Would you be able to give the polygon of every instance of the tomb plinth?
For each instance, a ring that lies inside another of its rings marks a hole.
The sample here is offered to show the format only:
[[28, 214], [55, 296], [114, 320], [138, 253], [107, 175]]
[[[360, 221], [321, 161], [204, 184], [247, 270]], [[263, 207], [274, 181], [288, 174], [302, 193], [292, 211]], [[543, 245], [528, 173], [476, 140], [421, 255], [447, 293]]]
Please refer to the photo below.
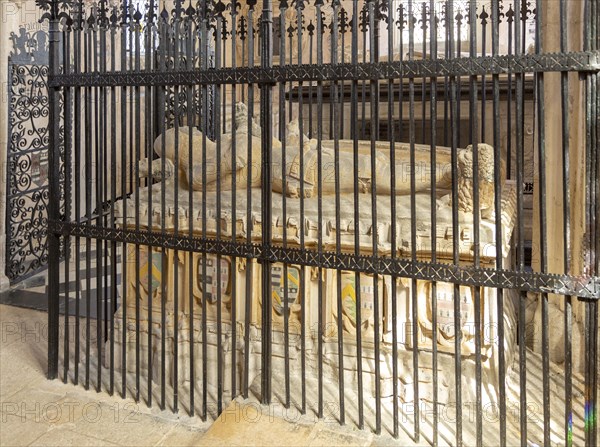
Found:
[[[290, 372], [300, 375], [303, 332], [308, 375], [317, 371], [319, 332], [323, 337], [323, 363], [328, 382], [339, 376], [338, 327], [342, 329], [345, 386], [353, 386], [357, 380], [357, 331], [361, 334], [363, 383], [366, 394], [375, 394], [375, 362], [379, 362], [381, 395], [385, 398], [393, 396], [393, 350], [397, 352], [400, 397], [403, 402], [412, 402], [412, 358], [418, 350], [420, 399], [432, 402], [432, 334], [437, 333], [440, 404], [452, 400], [455, 384], [446, 380], [442, 371], [452, 370], [456, 354], [463, 360], [463, 376], [475, 380], [476, 335], [480, 338], [485, 400], [497, 402], [498, 349], [505, 350], [506, 365], [510, 365], [515, 347], [516, 318], [512, 302], [505, 293], [504, 315], [498, 315], [496, 289], [459, 286], [456, 294], [460, 302], [460, 353], [455, 350], [454, 284], [334, 270], [273, 263], [271, 273], [273, 368], [284, 368], [285, 344], [284, 328], [287, 319]], [[232, 370], [241, 384], [245, 366], [245, 342], [250, 344], [248, 364], [250, 383], [260, 372], [262, 310], [261, 265], [254, 259], [128, 245], [125, 277], [122, 287], [122, 306], [127, 306], [125, 322], [119, 309], [115, 315], [117, 332], [140, 323], [144, 345], [152, 333], [153, 352], [148, 356], [148, 346], [142, 346], [141, 374], [158, 377], [161, 366], [162, 308], [166, 313], [166, 356], [168, 381], [190, 385], [190, 348], [198, 370], [205, 361], [210, 376], [216, 374], [219, 358], [222, 362], [224, 394], [230, 393]], [[317, 250], [320, 241], [324, 252], [354, 253], [357, 242], [362, 255], [373, 256], [373, 238], [376, 233], [377, 256], [410, 260], [414, 251], [419, 261], [431, 261], [434, 248], [437, 262], [452, 263], [454, 246], [449, 148], [438, 148], [436, 168], [431, 169], [429, 147], [415, 148], [422, 171], [412, 196], [398, 179], [400, 192], [392, 198], [389, 188], [377, 188], [377, 218], [373, 221], [370, 177], [351, 165], [346, 172], [351, 180], [356, 172], [364, 188], [357, 194], [341, 192], [338, 203], [324, 186], [320, 196], [327, 201], [319, 216], [318, 185], [308, 179], [313, 166], [311, 142], [306, 141], [304, 149], [305, 197], [300, 197], [299, 150], [287, 146], [286, 163], [273, 166], [272, 225], [272, 245], [300, 248], [302, 239], [306, 250]], [[181, 175], [161, 175], [161, 180], [115, 204], [115, 215], [123, 228], [188, 235], [239, 242], [262, 243], [261, 186], [247, 188], [249, 171], [242, 161], [236, 165], [235, 182], [225, 171], [219, 188], [214, 184], [199, 185], [194, 181], [181, 182]], [[494, 189], [481, 190], [481, 219], [479, 223], [479, 247], [474, 244], [473, 210], [459, 202], [457, 239], [461, 266], [473, 265], [476, 248], [481, 268], [495, 268], [497, 249], [501, 249], [507, 263], [510, 258], [510, 240], [515, 222], [515, 185], [508, 182], [501, 189], [502, 248], [496, 246], [495, 219], [489, 201]], [[136, 356], [135, 329], [127, 333], [125, 347], [116, 336], [117, 363], [121, 361], [120, 349], [127, 349], [128, 370], [135, 371]], [[389, 167], [390, 143], [377, 142], [378, 169], [384, 174]], [[409, 145], [395, 145], [396, 170], [409, 159]], [[468, 190], [469, 170], [459, 169], [458, 187]], [[369, 160], [371, 142], [359, 142], [358, 151]], [[479, 293], [480, 327], [475, 331], [475, 294]], [[504, 347], [498, 344], [498, 325], [501, 318], [505, 326]], [[352, 142], [341, 142], [339, 152], [352, 155]], [[320, 148], [326, 157], [335, 142], [323, 141]], [[433, 201], [428, 187], [434, 174], [437, 188]], [[178, 378], [172, 377], [175, 351], [178, 356]], [[437, 327], [433, 326], [433, 292], [435, 288]], [[417, 322], [413, 321], [412, 303], [417, 302]], [[381, 353], [376, 360], [374, 346], [378, 339]], [[200, 387], [201, 375], [197, 371], [193, 386]], [[155, 178], [156, 159], [147, 171]], [[416, 174], [416, 168], [402, 171], [403, 176]], [[233, 349], [237, 352], [235, 369], [231, 363]], [[431, 220], [431, 208], [436, 209], [435, 227]], [[392, 238], [396, 234], [396, 251], [392, 253]], [[376, 317], [379, 323], [379, 334], [374, 333]], [[469, 149], [459, 155], [470, 158]], [[397, 213], [392, 216], [392, 199]], [[490, 180], [483, 175], [480, 184]], [[374, 313], [377, 298], [379, 314]], [[412, 338], [417, 330], [416, 347]], [[362, 317], [357, 322], [357, 307]], [[412, 247], [413, 232], [417, 246]], [[482, 153], [481, 162], [489, 162]], [[319, 310], [319, 286], [322, 298]], [[136, 321], [136, 307], [141, 319]]]

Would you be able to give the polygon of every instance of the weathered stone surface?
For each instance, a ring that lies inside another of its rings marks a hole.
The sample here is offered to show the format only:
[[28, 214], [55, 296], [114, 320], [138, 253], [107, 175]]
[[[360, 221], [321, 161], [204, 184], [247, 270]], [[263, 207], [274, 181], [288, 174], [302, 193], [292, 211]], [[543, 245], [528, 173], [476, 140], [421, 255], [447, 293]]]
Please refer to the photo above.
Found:
[[[145, 172], [162, 181], [117, 204], [116, 217], [123, 216], [122, 207], [139, 206], [140, 214], [120, 223], [129, 228], [137, 222], [149, 230], [177, 230], [210, 237], [262, 239], [263, 225], [271, 225], [273, 240], [299, 248], [302, 232], [305, 248], [316, 249], [319, 243], [327, 250], [355, 250], [357, 239], [361, 254], [372, 253], [375, 233], [379, 255], [390, 255], [395, 225], [397, 256], [408, 257], [414, 252], [427, 261], [435, 245], [438, 260], [453, 258], [450, 149], [438, 146], [435, 168], [431, 169], [431, 147], [397, 143], [390, 154], [390, 143], [360, 141], [357, 155], [352, 140], [315, 142], [300, 134], [297, 120], [288, 123], [285, 140], [273, 142], [272, 223], [262, 222], [260, 163], [261, 147], [260, 128], [249, 118], [244, 104], [237, 105], [234, 131], [210, 142], [196, 129], [190, 137], [187, 128], [171, 129], [155, 141], [155, 152], [163, 158], [144, 165]], [[483, 377], [491, 383], [499, 376], [498, 349], [503, 349], [510, 364], [515, 347], [515, 312], [509, 299], [505, 303], [505, 315], [498, 315], [493, 291], [481, 288], [480, 333], [475, 332], [475, 288], [459, 287], [461, 344], [456, 353], [453, 285], [439, 282], [435, 291], [437, 303], [437, 327], [433, 327], [432, 303], [434, 290], [429, 281], [396, 280], [380, 275], [375, 282], [371, 274], [325, 270], [320, 277], [314, 269], [306, 269], [303, 282], [299, 266], [274, 264], [271, 269], [272, 356], [274, 373], [281, 374], [287, 350], [290, 369], [296, 377], [301, 369], [301, 343], [305, 343], [307, 372], [318, 373], [319, 337], [323, 337], [323, 375], [328, 381], [338, 377], [341, 368], [338, 340], [343, 341], [343, 375], [348, 386], [357, 386], [359, 361], [365, 393], [373, 398], [378, 388], [383, 397], [390, 397], [397, 385], [402, 402], [414, 402], [411, 368], [414, 350], [418, 350], [421, 370], [418, 378], [421, 400], [433, 401], [431, 359], [433, 333], [437, 334], [439, 393], [442, 404], [453, 395], [457, 383], [446, 383], [441, 372], [453, 368], [454, 355], [464, 357], [464, 374], [470, 381], [475, 375], [474, 363], [468, 361], [475, 353], [476, 337], [480, 337]], [[153, 349], [148, 359], [147, 340], [143, 347], [142, 373], [158, 377], [161, 369], [162, 330], [165, 335], [167, 381], [199, 387], [200, 365], [208, 369], [209, 385], [217, 383], [217, 364], [222, 364], [222, 392], [229, 393], [233, 373], [240, 384], [247, 359], [250, 380], [260, 375], [262, 340], [263, 298], [261, 265], [254, 260], [240, 263], [229, 257], [169, 250], [148, 252], [143, 246], [138, 254], [132, 246], [128, 254], [126, 294], [140, 299], [128, 301], [129, 327], [137, 305], [141, 311], [142, 340], [146, 340], [150, 331]], [[476, 158], [472, 146], [458, 152], [459, 251], [462, 263], [469, 263], [473, 256], [473, 179], [478, 172], [480, 255], [483, 267], [495, 263], [496, 245], [494, 210], [494, 148], [480, 143]], [[510, 183], [502, 187], [503, 254], [508, 257], [515, 218], [515, 187]], [[494, 327], [503, 318], [506, 329], [505, 347], [484, 329]], [[354, 176], [359, 179], [358, 216], [354, 214]], [[190, 384], [190, 358], [193, 350], [197, 382]], [[374, 223], [370, 192], [376, 186], [377, 215]], [[134, 347], [128, 338], [127, 346], [116, 345], [119, 352], [125, 349], [131, 362]], [[334, 192], [341, 192], [336, 206], [319, 206], [319, 200], [334, 201]], [[431, 208], [436, 208], [436, 233], [432, 235]], [[394, 383], [393, 355], [397, 354], [398, 382]], [[496, 399], [496, 390], [486, 388], [486, 400]], [[389, 185], [394, 163], [396, 170], [395, 190]], [[162, 304], [166, 309], [165, 328], [160, 327]], [[232, 176], [236, 174], [235, 209], [233, 205]], [[248, 192], [244, 170], [253, 172]], [[357, 332], [362, 336], [362, 352], [356, 350]], [[252, 216], [251, 235], [246, 234], [248, 213]], [[243, 358], [245, 341], [250, 346], [249, 359]], [[417, 304], [417, 321], [413, 321], [413, 295]], [[288, 347], [283, 332], [287, 322], [289, 328]], [[380, 356], [375, 358], [375, 341], [380, 345]], [[432, 180], [436, 187], [436, 197], [430, 195]], [[232, 352], [237, 352], [236, 365], [232, 365]], [[319, 161], [324, 170], [319, 184]], [[337, 184], [335, 165], [342, 174]], [[152, 325], [146, 321], [152, 307]], [[202, 174], [204, 157], [208, 171]], [[177, 378], [173, 370], [177, 354]], [[246, 335], [246, 316], [251, 327]], [[235, 158], [235, 168], [226, 164]], [[357, 217], [359, 235], [354, 234]], [[414, 157], [413, 168], [406, 162]], [[411, 245], [416, 232], [417, 246]]]

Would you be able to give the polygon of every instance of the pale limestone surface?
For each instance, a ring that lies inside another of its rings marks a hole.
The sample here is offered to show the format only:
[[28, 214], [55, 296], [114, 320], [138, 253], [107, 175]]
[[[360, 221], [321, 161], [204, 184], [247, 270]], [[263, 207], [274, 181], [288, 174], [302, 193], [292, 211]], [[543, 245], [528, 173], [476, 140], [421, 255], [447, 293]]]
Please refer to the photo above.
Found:
[[[142, 403], [135, 403], [130, 397], [124, 400], [119, 396], [87, 391], [81, 386], [66, 385], [60, 380], [48, 381], [45, 376], [47, 357], [47, 313], [0, 305], [0, 326], [2, 330], [0, 341], [0, 446], [52, 445], [71, 446], [128, 445], [173, 445], [172, 440], [176, 440], [176, 445], [194, 445], [209, 425], [184, 417], [179, 418], [168, 412], [151, 411]], [[95, 377], [95, 367], [92, 361], [91, 377]]]
[[[199, 445], [204, 446], [237, 446], [260, 445], [311, 446], [338, 445], [369, 446], [373, 443], [374, 437], [372, 433], [365, 431], [336, 429], [332, 424], [320, 421], [316, 423], [308, 418], [294, 417], [294, 423], [290, 423], [289, 419], [265, 406], [234, 400], [214, 423], [202, 439]], [[395, 441], [406, 445], [406, 442], [413, 444], [406, 438], [401, 441]]]
[[[202, 422], [199, 417], [190, 418], [184, 408], [176, 415], [169, 410], [161, 411], [157, 408], [148, 409], [144, 401], [137, 403], [130, 398], [122, 399], [119, 394], [95, 393], [96, 365], [91, 361], [92, 388], [87, 392], [82, 385], [64, 384], [61, 379], [50, 381], [45, 378], [47, 339], [47, 313], [0, 305], [0, 326], [2, 330], [0, 341], [0, 446], [105, 446], [119, 445], [126, 446], [261, 445], [370, 445], [375, 438], [370, 432], [341, 427], [336, 423], [318, 423], [316, 418], [292, 419], [280, 413], [281, 407], [262, 407], [255, 401], [236, 400], [217, 421]], [[108, 373], [103, 371], [103, 387], [106, 391]], [[261, 421], [255, 416], [259, 411], [266, 416]], [[381, 437], [379, 441], [392, 439], [388, 436]], [[83, 362], [80, 373], [83, 380]], [[128, 396], [133, 392], [129, 385]], [[69, 383], [72, 378], [72, 362]], [[94, 319], [92, 330], [96, 331]]]

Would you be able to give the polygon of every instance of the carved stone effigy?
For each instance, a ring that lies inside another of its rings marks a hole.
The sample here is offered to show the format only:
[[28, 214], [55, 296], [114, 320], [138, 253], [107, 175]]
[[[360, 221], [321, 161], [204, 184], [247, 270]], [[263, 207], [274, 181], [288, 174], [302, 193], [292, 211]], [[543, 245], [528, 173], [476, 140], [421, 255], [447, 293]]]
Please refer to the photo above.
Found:
[[[438, 262], [452, 262], [453, 251], [450, 149], [438, 146], [435, 167], [431, 167], [430, 146], [414, 146], [414, 167], [409, 169], [410, 145], [398, 143], [393, 147], [396, 166], [395, 196], [391, 197], [390, 174], [392, 160], [390, 142], [358, 141], [358, 166], [354, 166], [354, 141], [339, 141], [340, 194], [338, 207], [334, 206], [334, 141], [315, 141], [300, 135], [295, 121], [288, 123], [285, 142], [273, 141], [272, 244], [299, 248], [302, 232], [306, 249], [316, 249], [320, 233], [323, 251], [354, 252], [357, 240], [361, 254], [372, 254], [375, 223], [378, 256], [392, 255], [392, 225], [395, 225], [397, 257], [410, 259], [414, 249], [419, 260], [430, 260], [434, 243]], [[321, 276], [313, 269], [275, 263], [272, 268], [273, 355], [283, 357], [283, 337], [275, 335], [283, 330], [287, 304], [291, 337], [290, 362], [299, 361], [299, 335], [304, 324], [309, 365], [316, 357], [318, 310], [316, 303], [321, 279], [325, 312], [323, 326], [325, 363], [333, 375], [338, 363], [337, 342], [338, 318], [343, 329], [346, 384], [356, 381], [356, 331], [362, 331], [366, 390], [373, 382], [375, 360], [381, 365], [382, 396], [392, 396], [392, 333], [396, 332], [401, 398], [411, 403], [413, 328], [417, 328], [417, 348], [425, 359], [431, 357], [433, 334], [436, 330], [440, 370], [450, 368], [455, 351], [454, 285], [437, 282], [437, 329], [432, 324], [432, 282], [397, 278], [393, 297], [393, 277], [324, 270]], [[223, 134], [218, 143], [205, 139], [198, 130], [191, 131], [192, 152], [188, 128], [179, 128], [176, 148], [175, 130], [169, 130], [155, 141], [155, 152], [164, 159], [140, 163], [141, 174], [161, 180], [116, 205], [116, 214], [123, 227], [172, 232], [176, 226], [180, 234], [213, 237], [229, 240], [261, 242], [262, 230], [260, 172], [256, 172], [260, 155], [259, 128], [246, 122], [245, 106], [237, 105], [239, 118], [233, 134]], [[178, 309], [179, 383], [189, 382], [189, 336], [194, 333], [196, 361], [216, 362], [219, 357], [225, 361], [225, 374], [231, 374], [231, 349], [243, 350], [247, 293], [251, 298], [249, 321], [254, 331], [250, 378], [259, 373], [261, 310], [261, 267], [255, 261], [165, 249], [148, 252], [147, 247], [129, 247], [123, 291], [131, 325], [139, 304], [145, 330], [155, 333], [154, 349], [160, 349], [161, 300], [166, 300], [168, 352], [173, 352], [175, 299]], [[499, 348], [506, 351], [506, 364], [510, 364], [514, 345], [515, 314], [510, 300], [505, 300], [505, 315], [497, 315], [496, 291], [481, 287], [481, 346], [485, 381], [497, 384]], [[481, 210], [479, 256], [482, 267], [494, 267], [496, 258], [493, 148], [480, 143], [478, 150], [480, 206]], [[458, 151], [458, 237], [461, 266], [473, 263], [473, 147]], [[474, 376], [473, 356], [475, 352], [475, 287], [459, 286], [462, 343], [459, 348], [468, 375]], [[502, 253], [509, 256], [511, 235], [515, 220], [515, 187], [509, 183], [502, 186]], [[421, 399], [431, 401], [431, 360], [421, 362]], [[373, 359], [375, 295], [379, 302], [381, 358]], [[330, 202], [318, 217], [317, 151], [321, 151], [322, 181], [320, 195]], [[234, 324], [238, 337], [223, 336], [221, 352], [217, 352], [215, 323], [220, 309], [223, 334], [231, 334]], [[147, 374], [156, 374], [161, 363], [158, 355], [143, 362]], [[203, 317], [207, 322], [207, 359], [203, 359], [201, 325]], [[497, 329], [499, 318], [505, 320], [505, 346], [498, 346]], [[452, 384], [440, 384], [440, 402], [452, 392]], [[371, 189], [375, 184], [377, 217], [373, 223]], [[411, 304], [416, 293], [418, 321], [413, 325]], [[128, 343], [129, 368], [133, 367], [135, 347]], [[433, 204], [429, 188], [434, 174], [437, 194]], [[432, 235], [431, 208], [436, 208], [436, 232]], [[123, 209], [133, 210], [138, 203], [139, 215], [123, 214]], [[232, 182], [235, 174], [235, 209], [232, 209]], [[375, 177], [371, 171], [371, 154], [376, 154]], [[354, 195], [354, 176], [359, 182], [360, 194]], [[392, 311], [394, 299], [397, 310], [395, 332]], [[148, 326], [149, 301], [152, 305], [152, 325]], [[235, 371], [241, 375], [243, 364], [241, 356]], [[117, 311], [117, 329], [125, 327]], [[360, 326], [357, 321], [357, 302], [361, 308]], [[339, 274], [341, 309], [337, 304]], [[355, 234], [355, 219], [358, 215], [359, 235]], [[217, 196], [217, 166], [221, 179]], [[413, 247], [411, 233], [415, 232], [417, 246]], [[194, 320], [194, 331], [190, 331], [190, 313]], [[248, 158], [249, 143], [253, 162], [251, 167]], [[235, 164], [231, 141], [235, 138]], [[226, 393], [231, 380], [223, 381]], [[392, 217], [392, 199], [397, 211]], [[299, 215], [301, 200], [305, 214]], [[302, 183], [305, 197], [299, 197]], [[281, 157], [285, 146], [285, 164]], [[218, 200], [221, 214], [216, 214]], [[496, 397], [488, 390], [490, 400]]]

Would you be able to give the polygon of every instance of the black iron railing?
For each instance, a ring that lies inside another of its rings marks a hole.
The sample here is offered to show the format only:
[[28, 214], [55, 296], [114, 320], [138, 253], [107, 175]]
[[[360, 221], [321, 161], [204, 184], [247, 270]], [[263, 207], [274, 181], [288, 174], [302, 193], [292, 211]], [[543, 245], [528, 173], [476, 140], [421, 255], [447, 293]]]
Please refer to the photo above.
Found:
[[[213, 418], [238, 394], [269, 405], [275, 395], [286, 406], [324, 417], [334, 404], [338, 421], [399, 435], [401, 429], [433, 444], [596, 444], [598, 428], [598, 206], [598, 1], [587, 0], [577, 5], [559, 0], [558, 25], [546, 18], [553, 5], [520, 1], [231, 1], [113, 4], [103, 0], [91, 5], [69, 0], [38, 0], [50, 23], [50, 131], [49, 258], [58, 259], [61, 240], [72, 254], [64, 263], [49, 264], [49, 375], [179, 411]], [[584, 45], [566, 39], [579, 25], [568, 22], [569, 14], [585, 17], [580, 32]], [[552, 32], [560, 39], [560, 50], [546, 52]], [[555, 102], [546, 88], [560, 80]], [[527, 311], [537, 299], [539, 323]], [[65, 175], [60, 175], [60, 148], [64, 146]], [[546, 135], [559, 128], [561, 144]], [[64, 211], [59, 208], [61, 190], [67, 199]], [[557, 353], [557, 337], [565, 349]], [[90, 340], [95, 320], [96, 341]]]

